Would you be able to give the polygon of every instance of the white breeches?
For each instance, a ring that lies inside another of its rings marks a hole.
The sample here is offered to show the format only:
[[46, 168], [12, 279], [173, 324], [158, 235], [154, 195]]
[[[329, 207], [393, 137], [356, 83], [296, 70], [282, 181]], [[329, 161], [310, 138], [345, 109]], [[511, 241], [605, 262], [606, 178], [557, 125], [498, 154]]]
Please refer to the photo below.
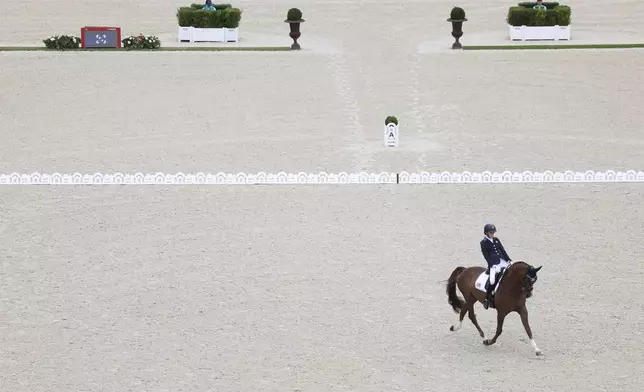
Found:
[[501, 259], [500, 263], [491, 267], [490, 268], [490, 274], [489, 281], [491, 285], [495, 285], [496, 276], [500, 271], [503, 268], [507, 268], [509, 267], [509, 263], [505, 260]]

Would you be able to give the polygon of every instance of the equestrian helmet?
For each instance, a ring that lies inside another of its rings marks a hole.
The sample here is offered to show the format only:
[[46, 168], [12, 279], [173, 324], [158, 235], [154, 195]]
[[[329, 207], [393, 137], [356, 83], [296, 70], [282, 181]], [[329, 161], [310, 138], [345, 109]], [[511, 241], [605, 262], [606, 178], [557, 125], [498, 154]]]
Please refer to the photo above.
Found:
[[493, 224], [486, 224], [484, 228], [484, 234], [487, 233], [494, 233], [497, 231], [495, 225]]

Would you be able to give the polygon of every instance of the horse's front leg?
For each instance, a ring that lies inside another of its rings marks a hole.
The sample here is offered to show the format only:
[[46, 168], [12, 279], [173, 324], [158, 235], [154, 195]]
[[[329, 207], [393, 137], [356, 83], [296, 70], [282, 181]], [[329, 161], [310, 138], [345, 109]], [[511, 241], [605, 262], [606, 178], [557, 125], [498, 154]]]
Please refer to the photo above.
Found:
[[493, 338], [491, 339], [487, 339], [483, 341], [483, 344], [487, 346], [491, 345], [495, 343], [502, 332], [502, 328], [503, 326], [504, 320], [507, 314], [507, 312], [502, 312], [497, 310], [497, 327], [496, 332]]
[[542, 355], [542, 354], [541, 350], [537, 347], [536, 342], [534, 341], [530, 326], [529, 327], [528, 317], [528, 313], [527, 309], [524, 305], [522, 308], [518, 310], [522, 323], [530, 340], [532, 346], [535, 351], [535, 354], [538, 356]]

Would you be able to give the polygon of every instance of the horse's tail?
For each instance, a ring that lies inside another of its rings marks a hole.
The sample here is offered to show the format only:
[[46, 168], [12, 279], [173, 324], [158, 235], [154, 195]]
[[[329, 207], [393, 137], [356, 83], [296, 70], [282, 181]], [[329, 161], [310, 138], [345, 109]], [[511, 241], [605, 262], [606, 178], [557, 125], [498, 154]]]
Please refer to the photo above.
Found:
[[448, 280], [446, 287], [446, 292], [448, 296], [448, 302], [452, 307], [456, 313], [460, 312], [463, 305], [464, 305], [464, 301], [458, 297], [456, 290], [456, 281], [458, 277], [465, 269], [465, 267], [459, 266], [452, 273]]

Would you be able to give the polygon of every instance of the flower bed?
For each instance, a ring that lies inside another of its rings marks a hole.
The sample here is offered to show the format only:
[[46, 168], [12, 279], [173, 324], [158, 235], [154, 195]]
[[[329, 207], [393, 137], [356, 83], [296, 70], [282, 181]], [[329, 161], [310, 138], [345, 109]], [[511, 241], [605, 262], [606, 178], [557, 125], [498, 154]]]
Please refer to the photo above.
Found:
[[42, 41], [47, 49], [58, 50], [66, 50], [77, 49], [81, 47], [81, 41], [80, 37], [73, 36], [67, 35], [56, 35], [45, 39]]
[[178, 31], [179, 41], [201, 42], [227, 42], [231, 41], [236, 42], [238, 39], [238, 28], [241, 18], [241, 10], [228, 4], [213, 4], [217, 11], [205, 11], [201, 9], [204, 5], [194, 4], [192, 6], [179, 8], [177, 12], [177, 17], [179, 26]]
[[[151, 50], [158, 49], [162, 46], [159, 38], [155, 36], [145, 36], [141, 34], [137, 36], [130, 36], [121, 40], [123, 47], [127, 50]], [[68, 35], [55, 35], [42, 40], [46, 48], [53, 50], [68, 50], [81, 49], [81, 38], [79, 37]]]
[[561, 5], [556, 2], [543, 2], [542, 4], [546, 6], [546, 10], [539, 10], [532, 8], [538, 3], [534, 2], [524, 2], [509, 8], [507, 19], [509, 27], [510, 40], [570, 40], [571, 7], [565, 5]]
[[122, 40], [123, 47], [127, 50], [150, 50], [159, 49], [161, 45], [159, 38], [155, 36], [147, 36], [147, 37], [142, 34], [138, 36], [131, 36], [127, 37]]

